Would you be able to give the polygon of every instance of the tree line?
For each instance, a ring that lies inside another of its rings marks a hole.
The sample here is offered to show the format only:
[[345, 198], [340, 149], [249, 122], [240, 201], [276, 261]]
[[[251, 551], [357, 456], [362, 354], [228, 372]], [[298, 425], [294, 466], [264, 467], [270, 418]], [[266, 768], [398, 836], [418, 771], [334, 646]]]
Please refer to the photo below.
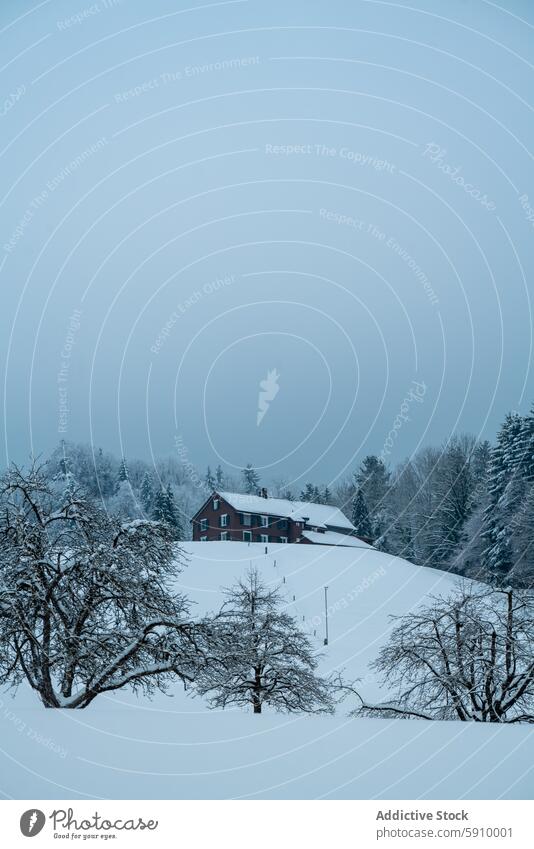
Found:
[[[293, 492], [281, 481], [275, 493], [282, 497], [338, 506], [354, 524], [357, 534], [380, 550], [406, 559], [414, 563], [444, 570], [493, 584], [527, 588], [534, 586], [534, 409], [528, 414], [509, 413], [500, 428], [494, 445], [467, 434], [454, 435], [439, 447], [425, 447], [414, 456], [391, 469], [377, 455], [367, 455], [349, 479], [330, 486], [307, 482], [298, 494]], [[260, 482], [251, 464], [243, 472], [242, 486], [245, 491], [255, 491]]]
[[[494, 445], [465, 434], [455, 435], [440, 447], [425, 446], [416, 455], [389, 469], [377, 455], [367, 455], [350, 478], [330, 484], [307, 482], [297, 489], [281, 479], [266, 482], [270, 493], [276, 497], [338, 506], [352, 520], [358, 535], [379, 549], [418, 564], [453, 572], [466, 577], [518, 587], [534, 586], [534, 410], [525, 416], [510, 412], [501, 426]], [[214, 489], [257, 494], [263, 482], [251, 462], [238, 475], [229, 475], [219, 466], [194, 480], [176, 457], [159, 460], [152, 465], [138, 459], [116, 459], [112, 454], [81, 445], [61, 443], [47, 463], [50, 475], [80, 485], [89, 497], [100, 500], [107, 509], [125, 518], [147, 518], [166, 521], [178, 541], [191, 538], [190, 519]]]

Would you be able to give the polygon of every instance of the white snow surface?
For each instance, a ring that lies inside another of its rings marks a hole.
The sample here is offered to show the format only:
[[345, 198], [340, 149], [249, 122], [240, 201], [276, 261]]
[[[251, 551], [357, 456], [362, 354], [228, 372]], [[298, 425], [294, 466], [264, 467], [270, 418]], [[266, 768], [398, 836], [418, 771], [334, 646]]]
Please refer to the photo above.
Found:
[[[349, 702], [334, 716], [289, 716], [265, 710], [259, 717], [241, 710], [210, 711], [200, 698], [192, 698], [177, 685], [171, 697], [137, 698], [127, 691], [98, 698], [83, 711], [46, 710], [27, 688], [21, 688], [13, 700], [8, 693], [0, 693], [1, 769], [0, 787], [5, 797], [28, 799], [103, 798], [388, 798], [393, 799], [532, 798], [534, 766], [533, 731], [527, 726], [500, 726], [472, 723], [348, 718]], [[446, 594], [454, 586], [455, 576], [411, 564], [373, 549], [302, 545], [268, 546], [235, 542], [186, 543], [190, 563], [178, 578], [178, 587], [196, 602], [196, 615], [219, 608], [222, 600], [221, 587], [230, 585], [252, 565], [258, 566], [266, 581], [282, 585], [289, 609], [308, 632], [318, 651], [322, 651], [321, 672], [344, 668], [347, 678], [363, 678], [360, 689], [369, 700], [380, 696], [380, 689], [366, 667], [388, 636], [390, 614], [405, 614], [426, 601], [431, 594]], [[330, 645], [323, 647], [325, 585], [328, 589]]]
[[328, 526], [354, 530], [354, 526], [341, 510], [335, 506], [318, 504], [311, 502], [302, 502], [270, 497], [266, 499], [260, 496], [246, 494], [226, 492], [220, 492], [219, 495], [238, 511], [268, 515], [292, 519], [296, 521], [302, 521], [305, 517], [310, 525], [324, 528]]

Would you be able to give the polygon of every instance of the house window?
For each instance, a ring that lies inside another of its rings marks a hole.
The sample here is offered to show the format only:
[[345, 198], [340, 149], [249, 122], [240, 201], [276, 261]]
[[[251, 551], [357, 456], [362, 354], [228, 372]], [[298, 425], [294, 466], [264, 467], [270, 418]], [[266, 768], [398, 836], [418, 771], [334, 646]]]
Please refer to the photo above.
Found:
[[279, 519], [277, 523], [277, 527], [282, 530], [286, 530], [288, 526], [288, 524], [287, 519]]
[[205, 532], [208, 528], [209, 524], [209, 520], [206, 518], [202, 518], [200, 521], [200, 530]]
[[250, 531], [243, 531], [243, 541], [251, 542], [252, 540], [252, 532]]
[[219, 521], [220, 527], [227, 527], [229, 523], [229, 518], [228, 514], [222, 514]]
[[260, 523], [261, 527], [268, 527], [269, 523], [269, 517], [264, 515], [261, 515], [260, 518]]
[[284, 536], [280, 537], [280, 543], [288, 543], [288, 538]]
[[216, 511], [219, 509], [220, 503], [219, 499], [213, 499], [213, 510]]
[[228, 539], [228, 532], [224, 531], [225, 532], [220, 532], [220, 533], [219, 537], [221, 541], [227, 541]]
[[263, 543], [268, 543], [269, 541], [269, 536], [266, 534], [261, 534], [260, 537], [260, 542]]
[[208, 537], [204, 535], [200, 537], [200, 541], [204, 541], [203, 542], [208, 540]]
[[251, 514], [243, 513], [240, 516], [241, 524], [247, 527], [253, 526], [252, 525], [252, 519]]

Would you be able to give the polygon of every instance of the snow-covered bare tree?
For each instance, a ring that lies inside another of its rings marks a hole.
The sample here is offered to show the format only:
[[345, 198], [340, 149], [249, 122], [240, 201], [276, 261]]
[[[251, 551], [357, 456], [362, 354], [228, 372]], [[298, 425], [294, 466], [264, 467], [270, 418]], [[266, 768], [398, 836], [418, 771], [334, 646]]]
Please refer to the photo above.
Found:
[[534, 722], [534, 592], [491, 588], [465, 582], [450, 598], [435, 598], [430, 605], [400, 618], [388, 643], [370, 666], [382, 674], [382, 683], [394, 695], [386, 703], [374, 705], [364, 704], [355, 712], [370, 715], [394, 715], [432, 719], [505, 723]]
[[203, 657], [197, 641], [198, 629], [190, 623], [186, 598], [170, 589], [181, 555], [166, 524], [137, 520], [124, 523], [99, 508], [76, 489], [68, 487], [60, 495], [51, 488], [44, 469], [33, 465], [27, 473], [13, 466], [3, 478], [0, 493], [0, 685], [15, 687], [25, 680], [37, 692], [46, 707], [85, 708], [97, 695], [127, 687], [150, 694], [157, 689], [165, 691], [171, 680], [193, 681]]
[[213, 623], [219, 646], [219, 659], [210, 662], [201, 675], [197, 687], [201, 695], [207, 695], [211, 706], [222, 708], [233, 704], [252, 707], [254, 713], [260, 713], [265, 705], [283, 712], [333, 712], [333, 700], [329, 683], [315, 674], [318, 662], [308, 637], [301, 631], [292, 617], [283, 610], [284, 602], [279, 588], [269, 589], [262, 581], [257, 570], [250, 569], [246, 579], [225, 590], [226, 601]]
[[129, 480], [120, 483], [117, 488], [116, 494], [107, 500], [107, 509], [115, 515], [123, 519], [131, 519], [142, 518], [143, 513], [141, 504], [139, 503]]

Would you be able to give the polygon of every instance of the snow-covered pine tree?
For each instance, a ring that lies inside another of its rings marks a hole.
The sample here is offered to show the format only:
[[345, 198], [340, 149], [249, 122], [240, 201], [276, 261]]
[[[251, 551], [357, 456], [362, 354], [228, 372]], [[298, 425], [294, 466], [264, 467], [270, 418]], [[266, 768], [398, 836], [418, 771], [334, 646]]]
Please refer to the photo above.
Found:
[[120, 463], [117, 475], [117, 486], [120, 486], [121, 483], [129, 481], [129, 476], [127, 464], [125, 458], [123, 457]]
[[261, 579], [257, 570], [251, 569], [246, 578], [224, 592], [226, 601], [212, 624], [213, 630], [220, 647], [218, 660], [209, 664], [197, 682], [198, 692], [207, 696], [211, 707], [224, 708], [231, 704], [252, 708], [254, 713], [259, 714], [265, 705], [283, 712], [298, 712], [311, 713], [334, 712], [330, 683], [316, 675], [318, 662], [309, 639], [299, 628], [295, 620], [284, 611], [285, 603], [279, 588], [269, 589]]
[[512, 569], [507, 578], [514, 587], [518, 587], [534, 589], [534, 484], [530, 484], [525, 491], [520, 507], [515, 513], [513, 519], [514, 561]]
[[184, 537], [182, 525], [178, 509], [175, 503], [174, 494], [171, 485], [160, 488], [154, 496], [152, 510], [152, 515], [155, 520], [166, 524], [169, 528], [174, 540], [179, 541]]
[[323, 503], [319, 487], [311, 483], [307, 483], [305, 487], [300, 494], [300, 501], [314, 503]]
[[475, 444], [474, 438], [466, 435], [453, 437], [443, 446], [435, 474], [436, 504], [432, 519], [437, 536], [434, 554], [435, 565], [449, 563], [458, 552], [465, 541], [464, 529], [471, 512], [472, 494], [475, 488], [471, 465]]
[[166, 514], [165, 509], [165, 491], [163, 486], [156, 491], [152, 500], [152, 517], [155, 521], [159, 521], [163, 522]]
[[373, 541], [373, 531], [367, 508], [362, 490], [358, 487], [353, 500], [351, 521], [355, 528], [357, 536], [371, 544]]
[[218, 488], [222, 488], [224, 484], [224, 473], [221, 466], [219, 465], [218, 465], [215, 472], [215, 476], [217, 487]]
[[388, 534], [393, 521], [389, 510], [387, 501], [390, 488], [390, 473], [381, 459], [374, 455], [368, 455], [364, 459], [355, 477], [356, 488], [361, 489], [368, 511], [372, 529], [372, 537], [376, 542], [377, 547], [384, 551], [389, 549]]
[[65, 440], [61, 440], [58, 451], [59, 451], [58, 466], [58, 473], [53, 477], [66, 479], [70, 475], [72, 474], [72, 462], [67, 453], [67, 446]]
[[390, 474], [383, 461], [375, 455], [369, 455], [364, 458], [358, 471], [355, 476], [356, 486], [362, 489], [368, 509], [371, 516], [384, 504], [390, 485]]
[[388, 536], [389, 552], [416, 563], [416, 556], [414, 530], [416, 526], [416, 506], [417, 484], [415, 471], [411, 462], [407, 461], [397, 468], [392, 479], [388, 495], [388, 505], [393, 518]]
[[534, 483], [534, 406], [527, 415], [521, 418], [521, 426], [514, 440], [513, 455], [513, 468], [514, 472], [518, 472], [525, 481], [529, 484]]
[[248, 494], [257, 494], [260, 481], [259, 475], [253, 467], [251, 463], [248, 463], [246, 467], [242, 470], [242, 474], [245, 492]]
[[146, 513], [151, 512], [154, 494], [152, 480], [147, 470], [145, 472], [141, 483], [140, 492], [140, 497], [142, 506]]
[[95, 504], [79, 490], [59, 496], [48, 483], [46, 470], [34, 465], [26, 472], [12, 466], [0, 485], [0, 555], [2, 566], [0, 589], [0, 686], [16, 687], [25, 680], [48, 708], [85, 708], [100, 694], [128, 687], [148, 694], [165, 689], [177, 676], [184, 681], [193, 681], [203, 660], [185, 597], [176, 593], [174, 584], [181, 557], [167, 525], [140, 520], [123, 522]]
[[208, 464], [204, 481], [206, 489], [211, 493], [216, 489], [216, 480], [212, 473], [210, 466]]
[[509, 413], [497, 436], [497, 442], [491, 452], [488, 474], [488, 503], [484, 512], [482, 528], [482, 536], [486, 544], [482, 555], [484, 571], [489, 579], [498, 584], [506, 583], [506, 578], [514, 563], [510, 524], [513, 517], [514, 505], [520, 495], [521, 484], [520, 457], [518, 445], [522, 438], [523, 424], [522, 417], [516, 413]]
[[473, 478], [475, 485], [472, 494], [472, 506], [476, 506], [483, 499], [487, 486], [487, 478], [491, 456], [491, 446], [488, 440], [484, 440], [480, 442], [477, 442], [473, 451], [471, 465]]
[[167, 522], [173, 530], [173, 537], [176, 541], [180, 541], [184, 539], [184, 533], [179, 509], [176, 504], [173, 489], [169, 484], [166, 489], [166, 508]]

